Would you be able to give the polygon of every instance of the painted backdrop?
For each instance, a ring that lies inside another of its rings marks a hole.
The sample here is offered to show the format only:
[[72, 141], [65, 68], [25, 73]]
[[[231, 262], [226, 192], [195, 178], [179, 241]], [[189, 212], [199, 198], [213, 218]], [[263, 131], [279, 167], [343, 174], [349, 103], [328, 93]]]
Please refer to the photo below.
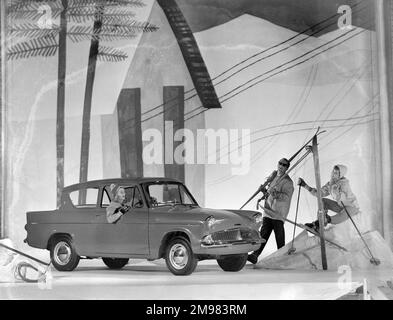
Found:
[[[382, 230], [381, 196], [380, 121], [377, 49], [372, 1], [297, 1], [295, 7], [292, 1], [217, 1], [171, 0], [178, 10], [175, 18], [169, 16], [163, 1], [145, 0], [131, 10], [137, 20], [151, 24], [155, 29], [128, 37], [109, 39], [111, 47], [124, 53], [123, 59], [97, 61], [91, 99], [91, 114], [88, 118], [89, 127], [87, 180], [136, 174], [148, 176], [178, 175], [186, 183], [201, 205], [213, 208], [239, 208], [275, 168], [280, 157], [289, 157], [312, 136], [318, 127], [327, 131], [319, 136], [319, 146], [322, 182], [329, 180], [331, 168], [338, 163], [347, 165], [349, 169], [347, 176], [358, 199], [365, 228]], [[6, 214], [8, 235], [20, 245], [25, 237], [25, 211], [48, 210], [56, 208], [56, 189], [58, 185], [57, 124], [59, 59], [56, 55], [41, 56], [37, 55], [8, 59], [7, 166]], [[64, 186], [81, 180], [81, 145], [84, 109], [91, 40], [95, 33], [91, 20], [70, 19], [70, 24], [81, 34], [84, 29], [90, 36], [89, 41], [73, 41], [67, 37], [64, 111]], [[315, 219], [317, 208], [316, 199], [303, 192], [300, 199], [299, 222], [307, 222]], [[313, 161], [308, 157], [290, 174], [294, 181], [301, 176], [311, 185], [315, 185]], [[162, 159], [151, 164], [142, 154], [153, 142], [151, 132], [161, 133]], [[177, 129], [187, 131], [188, 136], [180, 131], [174, 146], [183, 148], [182, 156], [186, 163], [165, 164], [169, 141], [174, 138]], [[205, 134], [207, 129], [216, 138], [198, 148], [198, 131]], [[15, 9], [11, 8], [8, 21], [9, 29], [22, 25]], [[199, 81], [205, 82], [214, 103], [207, 103], [207, 94], [197, 89]], [[15, 45], [30, 38], [14, 32], [9, 44]], [[264, 251], [264, 255], [276, 250], [273, 236]], [[297, 194], [295, 190], [289, 217], [294, 219]], [[29, 23], [38, 23], [45, 12], [38, 12]], [[53, 24], [59, 24], [62, 16], [53, 14]], [[293, 231], [289, 224], [286, 228], [287, 242]], [[119, 121], [119, 114], [129, 119], [130, 123]], [[135, 161], [124, 158], [130, 153], [135, 155]], [[109, 9], [106, 14], [126, 13]], [[255, 209], [255, 201], [246, 208]], [[132, 102], [122, 103], [124, 96]], [[41, 7], [31, 7], [31, 13]], [[200, 75], [196, 67], [204, 68]], [[76, 16], [75, 10], [67, 13]]]

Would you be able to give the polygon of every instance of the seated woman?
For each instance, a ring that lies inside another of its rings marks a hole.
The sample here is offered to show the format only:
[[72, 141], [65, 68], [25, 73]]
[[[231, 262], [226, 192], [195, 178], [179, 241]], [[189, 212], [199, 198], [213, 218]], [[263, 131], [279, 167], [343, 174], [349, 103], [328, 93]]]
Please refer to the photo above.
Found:
[[[347, 220], [349, 215], [352, 217], [360, 212], [356, 196], [354, 194], [351, 189], [349, 181], [345, 176], [347, 172], [347, 167], [343, 165], [334, 165], [331, 175], [331, 179], [325, 185], [321, 187], [321, 191], [323, 206], [325, 217], [325, 226], [329, 223], [336, 225], [341, 223]], [[298, 184], [310, 192], [313, 196], [317, 196], [317, 189], [311, 187], [301, 178], [298, 179]], [[304, 224], [308, 227], [313, 229], [319, 233], [319, 220], [313, 222]], [[328, 215], [329, 210], [337, 214], [332, 216]], [[325, 198], [330, 195], [332, 199]]]
[[109, 206], [106, 209], [106, 213], [107, 221], [110, 223], [116, 223], [121, 217], [124, 214], [130, 209], [130, 204], [126, 202], [126, 196], [124, 188], [112, 184], [110, 187], [113, 196]]

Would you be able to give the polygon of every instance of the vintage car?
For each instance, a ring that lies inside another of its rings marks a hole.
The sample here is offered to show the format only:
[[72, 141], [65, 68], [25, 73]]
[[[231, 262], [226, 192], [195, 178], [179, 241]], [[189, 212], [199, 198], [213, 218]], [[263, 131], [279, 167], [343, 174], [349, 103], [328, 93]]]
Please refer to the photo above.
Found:
[[[68, 186], [63, 189], [60, 206], [55, 211], [27, 212], [27, 223], [25, 227], [27, 234], [25, 241], [32, 247], [50, 250], [51, 261], [56, 269], [62, 271], [70, 271], [76, 268], [81, 258], [101, 258], [110, 269], [119, 269], [126, 265], [130, 258], [152, 260], [164, 258], [168, 268], [174, 275], [189, 275], [195, 270], [198, 260], [215, 259], [224, 271], [240, 271], [246, 263], [248, 252], [256, 250], [262, 242], [258, 230], [262, 221], [261, 212], [238, 210], [221, 210], [201, 208], [184, 184], [176, 180], [167, 178], [140, 178], [136, 179], [111, 179], [92, 181]], [[113, 185], [124, 188], [129, 210], [115, 223], [108, 222], [106, 211], [114, 196], [110, 190]]]

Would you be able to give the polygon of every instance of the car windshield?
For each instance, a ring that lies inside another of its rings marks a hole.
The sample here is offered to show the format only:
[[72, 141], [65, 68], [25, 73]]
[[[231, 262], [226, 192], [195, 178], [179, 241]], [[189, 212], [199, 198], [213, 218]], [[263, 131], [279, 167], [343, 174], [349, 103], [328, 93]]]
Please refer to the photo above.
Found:
[[198, 205], [193, 198], [186, 188], [182, 184], [176, 183], [159, 182], [155, 183], [151, 183], [146, 185], [147, 192], [150, 198], [150, 203], [152, 207], [172, 205], [171, 206], [177, 205], [194, 206], [198, 206]]

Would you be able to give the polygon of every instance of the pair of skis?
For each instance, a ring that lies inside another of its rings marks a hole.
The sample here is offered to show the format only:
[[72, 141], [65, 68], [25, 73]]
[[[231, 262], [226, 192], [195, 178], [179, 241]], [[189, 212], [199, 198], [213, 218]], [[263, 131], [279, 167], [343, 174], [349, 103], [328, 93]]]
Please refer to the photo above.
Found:
[[[320, 238], [321, 238], [320, 234], [313, 229], [310, 228], [300, 223], [298, 223], [283, 217], [278, 213], [270, 209], [263, 207], [259, 204], [258, 205], [260, 209], [261, 209], [267, 214], [273, 218], [279, 219], [279, 220], [290, 223], [311, 233]], [[336, 247], [341, 250], [348, 252], [348, 250], [344, 247], [330, 240], [325, 238], [325, 241]]]
[[[277, 171], [273, 171], [273, 173], [269, 176], [265, 182], [240, 208], [240, 210], [241, 210], [258, 195], [262, 188], [267, 186], [275, 177], [277, 175]], [[319, 135], [320, 134], [326, 132], [324, 131], [320, 132], [319, 126], [316, 132], [310, 140], [309, 140], [298, 150], [287, 160], [290, 162], [292, 162], [303, 150], [313, 139], [314, 137]], [[287, 174], [295, 168], [297, 164], [294, 164], [287, 172]], [[308, 151], [307, 154], [309, 153]]]

